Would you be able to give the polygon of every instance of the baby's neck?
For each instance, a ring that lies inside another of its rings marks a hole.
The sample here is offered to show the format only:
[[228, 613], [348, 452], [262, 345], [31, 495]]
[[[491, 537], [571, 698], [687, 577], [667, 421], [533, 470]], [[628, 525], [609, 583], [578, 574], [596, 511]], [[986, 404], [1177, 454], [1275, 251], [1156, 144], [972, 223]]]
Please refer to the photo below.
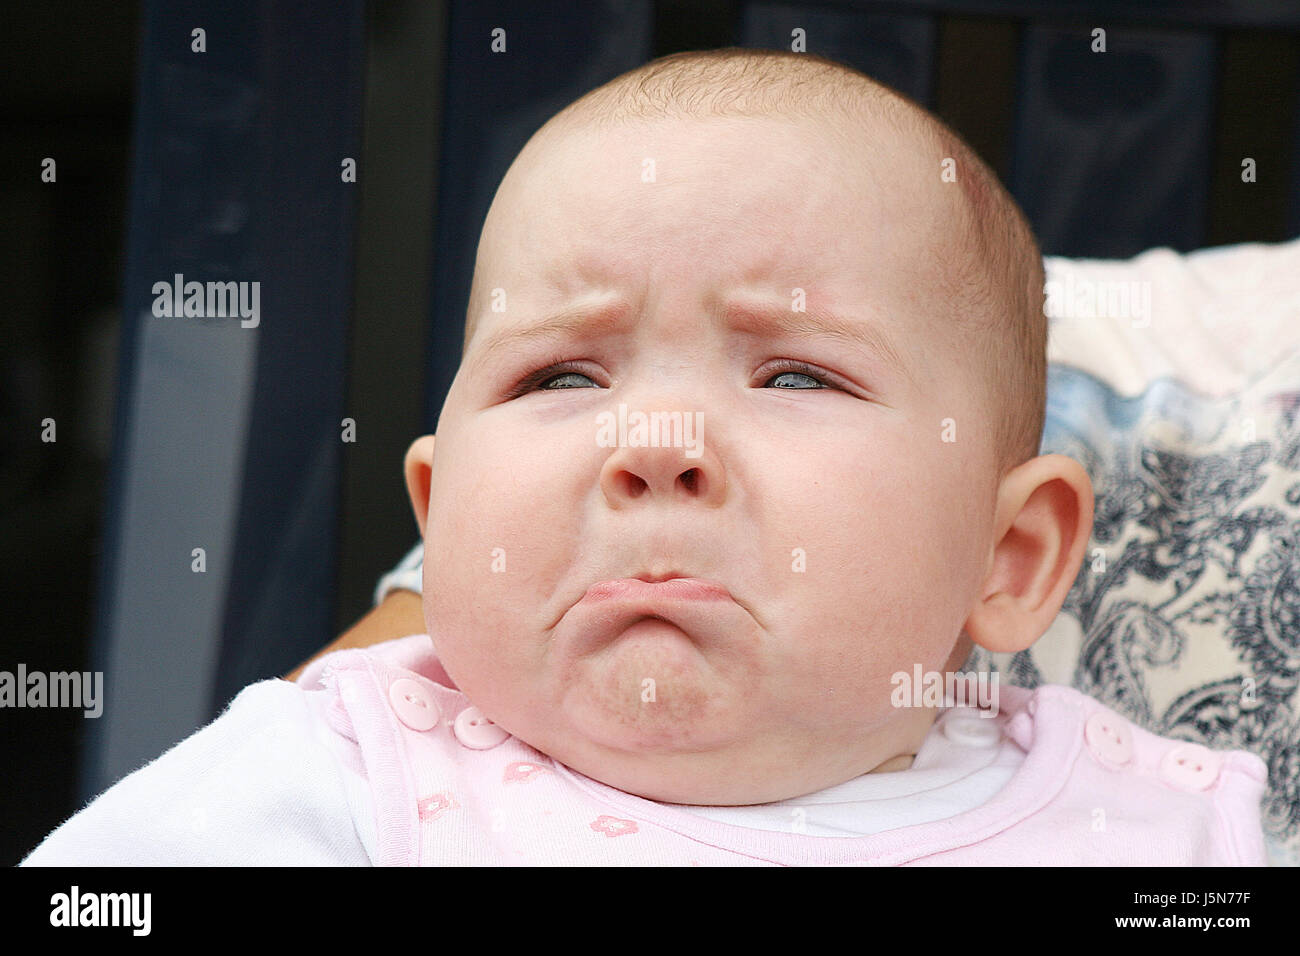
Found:
[[900, 754], [886, 761], [870, 772], [875, 773], [885, 773], [906, 770], [910, 768], [914, 759], [914, 754]]

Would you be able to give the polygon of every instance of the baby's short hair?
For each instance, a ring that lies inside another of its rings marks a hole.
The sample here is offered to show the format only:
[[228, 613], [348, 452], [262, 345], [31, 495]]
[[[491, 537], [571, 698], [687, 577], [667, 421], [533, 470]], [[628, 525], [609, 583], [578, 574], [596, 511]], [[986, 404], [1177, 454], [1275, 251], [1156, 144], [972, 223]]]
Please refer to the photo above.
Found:
[[[1046, 404], [1046, 326], [1042, 256], [1028, 221], [996, 176], [957, 134], [912, 99], [848, 66], [815, 54], [734, 47], [669, 54], [619, 76], [564, 107], [542, 129], [546, 133], [652, 118], [781, 115], [796, 117], [821, 114], [851, 125], [871, 120], [888, 122], [901, 135], [915, 137], [933, 154], [936, 180], [944, 159], [955, 159], [956, 185], [962, 199], [951, 222], [955, 248], [967, 249], [965, 257], [941, 249], [945, 298], [954, 304], [951, 315], [955, 330], [970, 339], [961, 345], [981, 366], [985, 405], [994, 424], [991, 439], [999, 476], [1038, 454]], [[465, 339], [469, 342], [477, 295], [472, 295]]]

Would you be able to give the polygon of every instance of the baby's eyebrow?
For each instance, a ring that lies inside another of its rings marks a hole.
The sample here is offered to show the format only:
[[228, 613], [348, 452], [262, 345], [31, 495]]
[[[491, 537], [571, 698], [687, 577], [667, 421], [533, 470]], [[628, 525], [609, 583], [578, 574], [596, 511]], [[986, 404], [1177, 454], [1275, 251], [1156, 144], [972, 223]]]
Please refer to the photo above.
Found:
[[811, 336], [830, 337], [861, 348], [882, 359], [897, 372], [910, 377], [910, 370], [884, 327], [866, 321], [847, 318], [831, 310], [809, 303], [804, 311], [793, 311], [786, 302], [757, 306], [736, 302], [726, 308], [730, 330], [767, 338]]
[[[911, 378], [908, 367], [887, 332], [876, 324], [844, 317], [830, 310], [809, 304], [804, 311], [794, 311], [784, 302], [761, 304], [733, 301], [723, 311], [729, 331], [758, 338], [829, 337], [863, 349], [883, 360], [896, 371]], [[473, 362], [471, 371], [477, 371], [503, 348], [519, 346], [531, 340], [547, 341], [582, 336], [589, 338], [607, 337], [620, 331], [625, 325], [630, 308], [625, 302], [585, 303], [569, 307], [535, 322], [509, 327], [497, 332], [484, 343]]]
[[631, 308], [624, 302], [609, 303], [584, 303], [568, 307], [536, 322], [508, 327], [495, 333], [485, 342], [471, 366], [471, 372], [476, 372], [489, 362], [492, 356], [505, 347], [520, 346], [531, 340], [555, 340], [584, 334], [589, 337], [603, 337], [618, 332]]

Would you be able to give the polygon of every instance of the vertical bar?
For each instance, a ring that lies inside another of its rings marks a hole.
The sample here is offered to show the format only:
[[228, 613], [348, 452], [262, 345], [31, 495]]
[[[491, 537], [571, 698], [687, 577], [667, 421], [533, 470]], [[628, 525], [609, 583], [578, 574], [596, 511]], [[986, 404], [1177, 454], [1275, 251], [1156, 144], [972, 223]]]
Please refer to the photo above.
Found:
[[[330, 633], [344, 336], [350, 301], [353, 185], [341, 182], [340, 162], [358, 151], [361, 2], [298, 11], [256, 0], [223, 3], [150, 0], [143, 5], [119, 387], [104, 555], [98, 586], [93, 658], [105, 675], [105, 715], [90, 727], [81, 780], [82, 797], [90, 797], [208, 721], [229, 690], [278, 660], [297, 660], [300, 646], [318, 646]], [[250, 314], [221, 315], [206, 294], [195, 300], [195, 315], [160, 315], [158, 284], [178, 285], [185, 296], [191, 283], [234, 283]], [[206, 50], [195, 50], [195, 30], [202, 29]], [[203, 548], [204, 570], [195, 570], [197, 548]]]

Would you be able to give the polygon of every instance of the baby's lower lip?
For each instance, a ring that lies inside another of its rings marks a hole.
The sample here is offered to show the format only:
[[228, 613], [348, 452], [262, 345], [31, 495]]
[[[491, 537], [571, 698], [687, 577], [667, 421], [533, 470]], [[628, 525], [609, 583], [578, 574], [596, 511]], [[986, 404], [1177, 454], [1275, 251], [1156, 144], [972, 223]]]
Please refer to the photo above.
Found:
[[716, 582], [692, 578], [677, 578], [654, 583], [633, 579], [616, 579], [591, 585], [583, 596], [564, 615], [557, 625], [562, 641], [577, 658], [608, 644], [638, 621], [657, 618], [673, 625], [702, 646], [729, 644], [748, 632], [745, 622], [746, 613], [735, 601], [728, 589]]
[[614, 579], [596, 583], [589, 588], [582, 599], [582, 603], [596, 603], [613, 598], [660, 600], [692, 600], [711, 601], [732, 599], [730, 592], [720, 584], [702, 579], [682, 577], [653, 583], [637, 579]]

